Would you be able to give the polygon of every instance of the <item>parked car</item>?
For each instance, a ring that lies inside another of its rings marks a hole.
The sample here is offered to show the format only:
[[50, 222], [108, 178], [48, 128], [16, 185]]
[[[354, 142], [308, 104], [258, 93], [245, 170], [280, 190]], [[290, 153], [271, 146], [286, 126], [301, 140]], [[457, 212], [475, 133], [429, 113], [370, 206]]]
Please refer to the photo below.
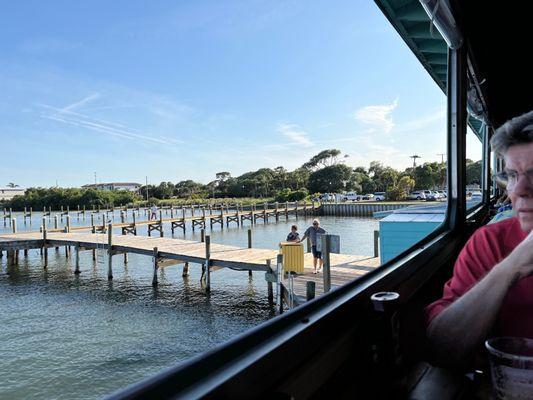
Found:
[[440, 199], [441, 198], [441, 194], [437, 191], [428, 191], [431, 193], [427, 194], [425, 190], [424, 192], [426, 196], [426, 201], [436, 201]]
[[408, 199], [413, 200], [425, 200], [426, 198], [424, 191], [414, 191], [409, 194]]
[[386, 192], [375, 192], [374, 195], [373, 200], [376, 201], [384, 201], [386, 198]]
[[441, 198], [447, 198], [447, 191], [445, 190], [437, 190], [441, 196]]
[[323, 193], [319, 198], [319, 200], [324, 202], [333, 201], [335, 200], [335, 195], [333, 194], [327, 193]]
[[343, 201], [357, 201], [359, 195], [355, 192], [348, 192], [343, 195]]
[[477, 203], [481, 202], [482, 200], [482, 193], [480, 192], [473, 192], [469, 200], [472, 202]]

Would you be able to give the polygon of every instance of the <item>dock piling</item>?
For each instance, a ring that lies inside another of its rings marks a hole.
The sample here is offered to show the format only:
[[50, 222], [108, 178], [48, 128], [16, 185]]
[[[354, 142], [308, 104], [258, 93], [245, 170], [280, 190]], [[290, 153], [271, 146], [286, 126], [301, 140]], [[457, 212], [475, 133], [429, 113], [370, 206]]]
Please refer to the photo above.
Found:
[[206, 278], [206, 289], [205, 287], [206, 292], [210, 292], [210, 235], [206, 235], [205, 238], [205, 264], [206, 270], [205, 268]]
[[[113, 254], [112, 249], [112, 233], [113, 227], [112, 223], [109, 223], [108, 226], [108, 233], [107, 231], [108, 237], [108, 280], [112, 280], [113, 278], [112, 265], [112, 258]], [[105, 225], [105, 220], [104, 222], [104, 227]]]
[[309, 301], [315, 298], [316, 286], [315, 282], [313, 281], [307, 281], [306, 284], [306, 300]]
[[153, 249], [153, 277], [152, 284], [153, 286], [157, 286], [158, 282], [158, 274], [157, 276], [158, 268], [158, 249], [159, 248], [155, 247]]
[[80, 246], [78, 242], [75, 247], [75, 269], [74, 273], [76, 274], [80, 274]]
[[331, 235], [326, 234], [321, 236], [322, 243], [323, 271], [323, 275], [324, 293], [330, 292], [331, 288], [331, 284], [330, 263], [331, 241]]
[[[271, 281], [269, 279], [267, 282], [267, 290], [268, 300], [269, 304], [272, 304], [274, 299], [273, 294], [273, 285]], [[273, 274], [273, 271], [271, 267], [271, 260], [267, 258], [266, 263], [267, 269], [267, 273], [272, 274]]]
[[42, 250], [44, 259], [43, 268], [46, 269], [48, 265], [48, 251], [46, 242], [47, 240], [46, 218], [44, 215], [42, 218], [42, 227], [43, 241], [43, 245]]

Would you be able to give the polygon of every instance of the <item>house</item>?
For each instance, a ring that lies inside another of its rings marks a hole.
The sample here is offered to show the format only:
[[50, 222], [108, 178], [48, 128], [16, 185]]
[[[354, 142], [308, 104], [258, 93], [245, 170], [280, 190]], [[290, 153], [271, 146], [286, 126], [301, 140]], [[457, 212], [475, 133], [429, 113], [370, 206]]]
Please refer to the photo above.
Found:
[[111, 191], [116, 190], [124, 190], [134, 192], [138, 191], [142, 185], [138, 183], [124, 182], [112, 182], [110, 183], [87, 184], [82, 186], [82, 189], [94, 189]]
[[25, 193], [26, 189], [17, 186], [15, 187], [0, 187], [0, 200], [11, 200], [13, 197], [18, 196], [23, 196]]

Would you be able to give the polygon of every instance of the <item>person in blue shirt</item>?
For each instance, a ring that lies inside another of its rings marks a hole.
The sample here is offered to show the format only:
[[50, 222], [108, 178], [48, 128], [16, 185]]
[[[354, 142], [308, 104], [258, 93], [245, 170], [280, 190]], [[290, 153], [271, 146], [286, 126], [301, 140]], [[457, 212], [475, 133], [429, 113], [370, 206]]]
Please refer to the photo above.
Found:
[[[305, 231], [304, 235], [300, 241], [301, 242], [309, 237], [312, 247], [314, 273], [316, 274], [322, 268], [323, 264], [322, 256], [321, 251], [317, 251], [317, 245], [318, 235], [322, 235], [326, 233], [324, 229], [320, 227], [320, 223], [318, 219], [314, 219], [312, 225]], [[317, 271], [317, 266], [318, 262], [320, 264]]]

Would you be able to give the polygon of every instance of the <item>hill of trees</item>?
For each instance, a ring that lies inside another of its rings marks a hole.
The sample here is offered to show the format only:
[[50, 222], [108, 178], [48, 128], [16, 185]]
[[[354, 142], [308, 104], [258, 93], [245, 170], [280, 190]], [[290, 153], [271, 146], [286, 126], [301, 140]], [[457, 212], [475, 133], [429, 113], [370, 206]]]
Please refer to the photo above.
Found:
[[[241, 198], [245, 197], [264, 198], [275, 198], [279, 201], [290, 201], [301, 200], [315, 193], [354, 191], [361, 193], [386, 192], [391, 200], [402, 200], [414, 189], [432, 189], [445, 187], [446, 177], [446, 165], [435, 162], [426, 163], [400, 171], [376, 161], [371, 162], [368, 168], [362, 167], [352, 168], [345, 164], [341, 151], [337, 149], [329, 149], [320, 152], [294, 171], [288, 171], [282, 166], [274, 168], [263, 168], [234, 177], [227, 171], [217, 172], [214, 180], [206, 184], [188, 180], [177, 182], [162, 182], [158, 185], [142, 186], [139, 194], [123, 191], [111, 191], [53, 188], [29, 188], [24, 196], [18, 196], [10, 201], [4, 202], [2, 206], [21, 210], [25, 206], [39, 210], [45, 207], [62, 205], [74, 208], [78, 205], [89, 207], [94, 206], [123, 205], [146, 198], [147, 191], [149, 199], [165, 200], [173, 198], [198, 200], [212, 198]], [[479, 184], [481, 175], [481, 162], [467, 161], [467, 184]]]

